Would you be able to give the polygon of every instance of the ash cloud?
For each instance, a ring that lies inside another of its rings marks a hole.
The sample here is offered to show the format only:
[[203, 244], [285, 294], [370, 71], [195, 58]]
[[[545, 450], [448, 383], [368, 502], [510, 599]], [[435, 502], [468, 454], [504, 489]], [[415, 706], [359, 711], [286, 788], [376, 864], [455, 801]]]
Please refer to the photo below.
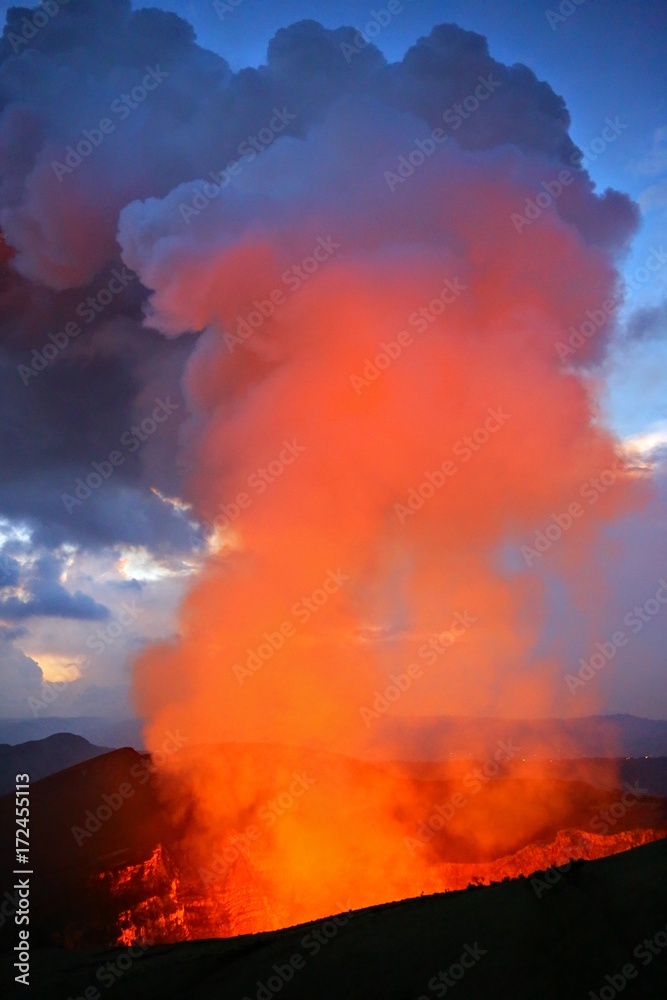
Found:
[[[180, 182], [220, 170], [233, 159], [241, 142], [267, 124], [275, 107], [287, 107], [295, 117], [285, 133], [303, 136], [345, 94], [365, 94], [424, 119], [432, 128], [441, 123], [442, 113], [475, 92], [481, 77], [499, 81], [496, 98], [461, 123], [456, 142], [471, 150], [508, 146], [568, 164], [577, 151], [568, 135], [569, 115], [561, 97], [524, 66], [505, 67], [490, 56], [485, 38], [452, 25], [441, 25], [410, 49], [401, 63], [388, 65], [375, 47], [369, 44], [353, 61], [345, 61], [341, 47], [352, 29], [328, 30], [309, 20], [279, 31], [269, 45], [266, 65], [232, 74], [225, 60], [197, 47], [191, 27], [177, 16], [156, 10], [131, 11], [129, 1], [89, 4], [74, 0], [37, 34], [31, 45], [16, 55], [6, 39], [0, 73], [0, 161], [5, 169], [0, 199], [0, 219], [8, 241], [17, 251], [15, 266], [23, 274], [56, 290], [86, 284], [116, 253], [115, 238], [118, 213], [130, 200], [164, 196]], [[74, 170], [58, 179], [51, 164], [107, 116], [115, 128]], [[132, 91], [155, 63], [166, 76], [135, 108], [120, 101], [127, 114], [113, 110], [114, 101]], [[614, 213], [593, 208], [612, 195], [589, 199], [591, 236]], [[624, 198], [615, 200], [614, 211], [631, 225], [629, 204]], [[580, 170], [584, 191], [592, 193], [586, 174]], [[568, 212], [584, 212], [573, 199]], [[23, 156], [12, 156], [18, 138]]]
[[[165, 197], [134, 201], [121, 212], [118, 237], [124, 261], [151, 292], [146, 308], [147, 325], [172, 338], [202, 329], [183, 378], [193, 431], [188, 497], [209, 521], [269, 457], [273, 435], [306, 434], [306, 455], [261, 504], [254, 504], [239, 524], [242, 551], [268, 582], [229, 586], [214, 574], [195, 587], [187, 603], [193, 626], [176, 650], [160, 647], [140, 660], [137, 676], [138, 705], [161, 723], [190, 709], [157, 692], [157, 673], [167, 670], [180, 692], [186, 685], [198, 726], [205, 702], [237, 706], [209, 721], [211, 739], [231, 729], [235, 739], [282, 738], [285, 721], [269, 709], [292, 693], [288, 721], [305, 742], [327, 732], [318, 713], [302, 709], [318, 699], [311, 675], [326, 674], [327, 718], [338, 709], [352, 728], [350, 703], [383, 674], [382, 658], [347, 646], [342, 636], [361, 627], [391, 627], [398, 612], [413, 634], [436, 634], [440, 623], [425, 580], [448, 602], [479, 601], [490, 631], [471, 633], [472, 652], [454, 651], [448, 697], [459, 711], [493, 711], [528, 697], [553, 708], [552, 682], [532, 680], [529, 636], [493, 644], [489, 636], [497, 629], [508, 639], [523, 583], [496, 579], [493, 552], [507, 537], [530, 533], [560, 505], [566, 507], [589, 477], [616, 462], [615, 440], [591, 424], [594, 404], [583, 381], [562, 372], [556, 346], [563, 331], [580, 325], [588, 310], [618, 293], [617, 257], [635, 231], [637, 207], [619, 192], [597, 193], [567, 132], [569, 117], [561, 99], [523, 67], [504, 68], [490, 57], [484, 38], [445, 24], [417, 43], [400, 64], [369, 63], [365, 83], [331, 97], [319, 79], [305, 90], [321, 102], [305, 134], [281, 135], [260, 155], [248, 158], [217, 192], [202, 177], [179, 185]], [[340, 565], [345, 552], [356, 593], [376, 596], [334, 600], [307, 641], [325, 646], [318, 661], [287, 651], [252, 691], [238, 693], [227, 670], [282, 616], [285, 587], [307, 590], [328, 566]], [[397, 534], [388, 513], [493, 413], [513, 413], [490, 452]], [[308, 22], [280, 36], [282, 59], [292, 46], [302, 80], [316, 71], [304, 54], [303, 37], [311, 32], [315, 49], [333, 34]], [[351, 375], [365, 371], [382, 346], [410, 323], [421, 331], [407, 351], [386, 348], [392, 366], [350, 389]], [[594, 516], [590, 530], [626, 509], [634, 490], [627, 481]], [[521, 233], [512, 224], [512, 216], [551, 183], [549, 202]], [[224, 663], [214, 665], [201, 650], [204, 635], [216, 649], [221, 607], [228, 608]], [[581, 352], [582, 362], [602, 357], [610, 330], [605, 323]], [[312, 534], [312, 552], [297, 559], [281, 540], [303, 532]], [[430, 565], [429, 545], [458, 566], [458, 580]], [[340, 661], [350, 662], [355, 679], [355, 695], [342, 686]], [[472, 694], [467, 678], [472, 659], [486, 681]], [[425, 684], [419, 700], [438, 697], [436, 681]], [[317, 74], [327, 74], [332, 49], [317, 61]], [[310, 276], [291, 277], [311, 255]], [[332, 249], [323, 260], [311, 256], [324, 241]], [[394, 581], [395, 594], [386, 593], [381, 574]], [[182, 661], [192, 664], [187, 682], [179, 674]], [[562, 571], [575, 556], [565, 543]], [[390, 619], [377, 622], [376, 599]], [[447, 287], [438, 309], [427, 307]], [[450, 112], [464, 122], [454, 129]]]
[[[410, 49], [402, 63], [389, 65], [377, 47], [369, 45], [347, 62], [341, 46], [354, 42], [354, 28], [329, 30], [310, 20], [280, 30], [270, 44], [265, 65], [233, 74], [225, 60], [199, 47], [186, 20], [158, 10], [132, 11], [129, 0], [90, 3], [73, 0], [17, 51], [9, 38], [20, 32], [27, 8], [11, 9], [0, 48], [0, 222], [4, 235], [0, 281], [4, 320], [2, 327], [3, 478], [10, 484], [0, 501], [0, 510], [10, 517], [28, 521], [44, 540], [96, 546], [122, 541], [180, 548], [198, 544], [196, 533], [148, 492], [151, 484], [170, 496], [182, 491], [186, 469], [165, 459], [179, 447], [178, 420], [132, 464], [128, 464], [72, 518], [62, 507], [61, 492], [113, 448], [116, 436], [137, 417], [156, 368], [163, 373], [156, 390], [176, 393], [192, 343], [170, 344], [140, 327], [144, 290], [132, 285], [48, 367], [25, 387], [16, 372], [76, 315], [78, 305], [102, 286], [118, 258], [117, 234], [120, 215], [129, 203], [147, 202], [140, 225], [145, 231], [153, 211], [158, 231], [166, 226], [160, 199], [174, 199], [177, 187], [220, 172], [236, 160], [252, 167], [238, 148], [268, 125], [277, 109], [290, 117], [268, 149], [286, 144], [290, 135], [304, 141], [340, 101], [380, 102], [380, 119], [405, 111], [403, 131], [408, 153], [415, 136], [441, 123], [442, 113], [475, 90], [479, 76], [497, 79], [503, 86], [450, 137], [459, 149], [514, 156], [519, 174], [529, 153], [537, 187], [551, 161], [565, 163], [575, 149], [567, 134], [569, 118], [562, 99], [524, 67], [504, 67], [490, 57], [484, 38], [451, 25], [440, 26]], [[577, 170], [577, 182], [556, 209], [574, 218], [582, 235], [600, 242], [609, 229], [624, 240], [632, 229], [633, 206], [622, 196], [594, 196], [587, 173]], [[115, 128], [70, 172], [57, 177], [53, 166], [106, 116]], [[134, 108], [121, 102], [155, 65], [169, 75]], [[335, 141], [360, 148], [351, 155], [359, 160], [372, 132], [346, 133], [343, 111]], [[292, 208], [305, 196], [317, 207], [317, 187], [299, 173]], [[239, 197], [232, 186], [222, 201], [231, 206]], [[349, 214], [362, 195], [349, 189]], [[220, 222], [216, 205], [208, 215], [213, 228]], [[49, 426], [48, 436], [33, 433], [37, 424]], [[128, 115], [111, 110], [118, 99]], [[194, 316], [193, 333], [206, 325]], [[372, 139], [368, 155], [379, 156]]]
[[[615, 283], [614, 255], [632, 234], [637, 212], [627, 197], [611, 191], [598, 196], [568, 134], [569, 115], [562, 98], [524, 66], [507, 67], [493, 59], [483, 36], [441, 24], [392, 65], [373, 44], [346, 60], [343, 47], [354, 42], [354, 28], [326, 29], [311, 20], [278, 31], [268, 48], [266, 65], [233, 73], [224, 59], [199, 47], [186, 20], [158, 10], [131, 11], [130, 0], [72, 1], [19, 49], [10, 39], [22, 30], [26, 8], [11, 9], [0, 48], [0, 220], [4, 235], [0, 288], [4, 319], [2, 326], [3, 491], [0, 512], [30, 526], [38, 543], [55, 547], [66, 541], [92, 548], [123, 542], [184, 551], [202, 543], [195, 527], [163, 504], [149, 489], [200, 501], [190, 444], [198, 440], [204, 415], [172, 422], [70, 516], [61, 495], [113, 450], [120, 436], [161, 392], [182, 400], [178, 386], [185, 375], [189, 404], [193, 374], [213, 350], [212, 326], [235, 322], [255, 288], [243, 259], [232, 260], [238, 243], [263, 227], [278, 265], [264, 272], [269, 285], [334, 228], [344, 256], [374, 258], [438, 247], [442, 269], [473, 279], [472, 257], [484, 258], [476, 270], [491, 269], [506, 222], [488, 201], [481, 207], [467, 193], [466, 172], [482, 187], [499, 174], [509, 213], [540, 189], [541, 182], [563, 166], [573, 169], [574, 181], [497, 272], [507, 294], [494, 308], [507, 312], [523, 290], [521, 271], [542, 252], [549, 309], [559, 297], [570, 297], [572, 313], [560, 319], [578, 325], [587, 303], [572, 272], [559, 276], [546, 263], [553, 249], [536, 234], [572, 233], [568, 251], [578, 260], [596, 301]], [[17, 373], [106, 281], [119, 259], [118, 231], [125, 258], [143, 282], [131, 285], [41, 373], [24, 385]], [[446, 130], [448, 143], [393, 195], [381, 178], [437, 127]], [[179, 204], [197, 194], [203, 182], [237, 160], [243, 168], [223, 192], [184, 228]], [[53, 166], [106, 116], [115, 127], [70, 171], [59, 176]], [[267, 127], [276, 111], [287, 112], [284, 128], [255, 156], [239, 154], [239, 147]], [[210, 295], [211, 284], [219, 281], [218, 260], [227, 262], [248, 293], [245, 297]], [[215, 391], [230, 399], [256, 379], [251, 366], [267, 360], [229, 372]], [[471, 113], [466, 110], [481, 80], [492, 80], [493, 94]], [[132, 100], [150, 68], [163, 75], [157, 87]], [[194, 261], [196, 297], [178, 294]], [[181, 339], [167, 340], [141, 325], [144, 307], [150, 324]], [[596, 357], [604, 350], [605, 330], [587, 350]], [[472, 318], [473, 306], [461, 301], [460, 323]], [[476, 319], [483, 325], [490, 319], [478, 302]], [[380, 224], [366, 225], [372, 211]]]

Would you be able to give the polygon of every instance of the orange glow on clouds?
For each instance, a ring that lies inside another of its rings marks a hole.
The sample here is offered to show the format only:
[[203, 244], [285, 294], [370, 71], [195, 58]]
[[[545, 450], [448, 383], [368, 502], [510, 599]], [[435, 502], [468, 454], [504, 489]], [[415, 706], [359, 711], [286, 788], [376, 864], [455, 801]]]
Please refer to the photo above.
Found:
[[[543, 558], [568, 582], [585, 580], [587, 553], [600, 528], [639, 500], [641, 486], [624, 471], [617, 442], [595, 422], [595, 405], [585, 379], [563, 369], [554, 345], [588, 308], [613, 293], [615, 276], [607, 254], [584, 244], [574, 229], [550, 214], [518, 236], [508, 220], [526, 192], [512, 170], [467, 164], [416, 178], [364, 223], [323, 211], [223, 243], [173, 249], [145, 269], [144, 282], [154, 290], [151, 322], [172, 334], [181, 329], [207, 327], [190, 361], [185, 385], [193, 418], [187, 446], [192, 472], [187, 498], [203, 521], [219, 525], [218, 546], [182, 604], [179, 640], [146, 649], [135, 665], [135, 694], [150, 744], [178, 726], [202, 743], [276, 744], [244, 765], [231, 748], [220, 766], [208, 763], [208, 750], [170, 763], [179, 803], [194, 795], [188, 838], [203, 867], [247, 817], [291, 783], [294, 770], [312, 772], [315, 782], [300, 804], [265, 831], [255, 870], [282, 923], [336, 910], [341, 895], [357, 903], [421, 892], [434, 859], [407, 853], [403, 839], [428, 807], [421, 788], [399, 810], [389, 774], [366, 788], [342, 758], [336, 780], [317, 783], [318, 750], [362, 756], [373, 746], [398, 759], [410, 749], [384, 743], [382, 720], [363, 713], [399, 678], [400, 693], [387, 715], [565, 715], [569, 706], [564, 664], [534, 650], [543, 620], [539, 577], [520, 559], [521, 548], [575, 500], [584, 512]], [[528, 838], [539, 832], [555, 801], [513, 795], [500, 782], [491, 795], [457, 814], [449, 831], [454, 841], [474, 843], [492, 856], [508, 828]], [[318, 232], [341, 247], [239, 345], [224, 336], [280, 287], [285, 269], [315, 246]], [[446, 245], [396, 246], [407, 210], [447, 235]], [[435, 658], [423, 648], [463, 618], [470, 624]], [[607, 470], [614, 470], [614, 486], [598, 494], [589, 484]], [[517, 555], [521, 571], [509, 571], [501, 560], [507, 546]]]

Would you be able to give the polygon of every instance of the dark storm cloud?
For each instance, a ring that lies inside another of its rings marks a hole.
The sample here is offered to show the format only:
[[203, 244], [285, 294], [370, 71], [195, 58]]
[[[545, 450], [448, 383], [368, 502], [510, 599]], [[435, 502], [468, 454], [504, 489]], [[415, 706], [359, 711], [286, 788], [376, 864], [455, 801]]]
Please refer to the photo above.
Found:
[[[178, 357], [178, 351], [171, 347], [152, 346], [152, 337], [137, 330], [134, 338], [138, 349], [121, 356], [99, 336], [96, 349], [93, 344], [73, 344], [67, 357], [62, 356], [24, 385], [17, 371], [17, 364], [31, 361], [25, 353], [6, 355], [0, 366], [0, 467], [3, 480], [0, 509], [6, 517], [29, 522], [36, 541], [56, 545], [65, 540], [77, 541], [93, 547], [117, 542], [188, 547], [195, 541], [192, 528], [150, 492], [151, 476], [155, 471], [157, 485], [169, 492], [180, 486], [173, 462], [165, 461], [165, 451], [174, 453], [183, 409], [176, 375], [169, 373], [170, 355]], [[116, 450], [121, 450], [123, 462], [84, 502], [67, 509], [62, 495], [73, 493], [79, 478], [85, 479]], [[154, 408], [153, 401], [160, 396], [176, 401], [181, 409], [143, 441], [132, 432]], [[119, 341], [125, 344], [128, 335], [116, 330]], [[156, 464], [164, 470], [160, 476]]]
[[16, 627], [4, 626], [0, 626], [0, 643], [5, 642], [10, 642], [17, 638], [22, 638], [27, 634], [27, 630], [21, 626]]
[[20, 564], [16, 560], [0, 551], [0, 590], [9, 587], [14, 587], [18, 584]]
[[[16, 267], [26, 276], [57, 289], [85, 284], [117, 253], [115, 238], [119, 211], [131, 200], [165, 196], [176, 184], [218, 171], [238, 155], [238, 146], [268, 124], [277, 107], [291, 116], [281, 133], [303, 136], [342, 95], [361, 91], [437, 125], [450, 108], [472, 96], [482, 80], [493, 80], [494, 98], [451, 127], [460, 145], [473, 149], [510, 145], [568, 163], [576, 162], [576, 148], [568, 136], [569, 116], [562, 98], [524, 66], [504, 67], [490, 56], [485, 38], [452, 25], [441, 25], [410, 49], [401, 63], [388, 66], [376, 48], [368, 44], [350, 57], [345, 47], [356, 38], [353, 29], [329, 30], [308, 20], [279, 31], [269, 45], [267, 65], [232, 75], [225, 60], [197, 47], [189, 24], [174, 15], [155, 10], [131, 12], [129, 2], [86, 3], [74, 0], [37, 33], [33, 43], [17, 55], [6, 38], [0, 76], [0, 160], [5, 172], [0, 198], [2, 225], [9, 242], [17, 249]], [[613, 207], [617, 213], [627, 212], [627, 199]], [[568, 209], [577, 214], [575, 197]], [[19, 144], [23, 155], [10, 153]]]
[[654, 340], [667, 338], [667, 301], [659, 305], [647, 307], [636, 311], [630, 316], [626, 325], [625, 333], [628, 337], [638, 340]]
[[[187, 468], [175, 461], [184, 430], [185, 406], [83, 502], [68, 510], [62, 499], [118, 446], [119, 437], [164, 394], [182, 402], [177, 386], [194, 337], [171, 343], [140, 326], [145, 290], [129, 281], [88, 327], [78, 311], [87, 298], [98, 294], [120, 263], [116, 238], [120, 213], [131, 202], [164, 198], [179, 185], [224, 170], [230, 162], [248, 159], [247, 146], [280, 113], [281, 128], [264, 145], [275, 145], [285, 136], [306, 137], [335, 104], [358, 94], [448, 129], [452, 139], [469, 152], [507, 148], [531, 154], [536, 185], [556, 164], [570, 164], [577, 179], [556, 206], [563, 218], [575, 224], [585, 239], [611, 249], [627, 239], [635, 224], [635, 209], [623, 194], [594, 195], [588, 174], [576, 167], [576, 149], [568, 135], [569, 116], [563, 100], [524, 66], [504, 67], [490, 56], [483, 36], [444, 24], [412, 46], [401, 63], [389, 65], [374, 45], [360, 45], [354, 28], [327, 29], [310, 20], [279, 30], [269, 45], [266, 65], [233, 74], [226, 60], [197, 46], [191, 25], [176, 15], [153, 9], [132, 12], [129, 0], [71, 0], [33, 34], [24, 27], [34, 14], [27, 8], [11, 8], [0, 47], [0, 222], [7, 245], [0, 246], [0, 424], [2, 428], [0, 514], [29, 523], [37, 543], [56, 547], [65, 540], [92, 547], [124, 542], [160, 549], [190, 547], [200, 541], [191, 523], [149, 491], [152, 485], [169, 497], [186, 491]], [[34, 356], [74, 319], [82, 330], [37, 376], [20, 376], [19, 367], [38, 364]], [[456, 126], [442, 116], [475, 93], [481, 80], [491, 80], [492, 97]], [[346, 138], [363, 146], [368, 137], [361, 134]]]
[[[538, 81], [534, 73], [524, 65], [505, 66], [490, 56], [486, 38], [452, 24], [436, 26], [427, 38], [420, 39], [406, 54], [402, 62], [388, 68], [385, 75], [393, 103], [423, 117], [433, 126], [441, 123], [443, 112], [451, 110], [448, 120], [456, 129], [458, 142], [466, 148], [483, 149], [510, 143], [527, 151], [541, 152], [567, 164], [577, 149], [568, 134], [570, 116], [563, 99], [546, 83]], [[464, 106], [462, 113], [454, 107], [474, 93], [481, 80], [491, 79], [496, 90], [493, 102], [483, 104], [471, 115]]]
[[[573, 175], [574, 183], [564, 191], [556, 206], [563, 219], [577, 226], [582, 235], [592, 244], [616, 250], [626, 244], [638, 221], [638, 209], [625, 194], [607, 190], [601, 196], [593, 195], [594, 187], [589, 175], [581, 167], [583, 155], [569, 136], [570, 118], [564, 99], [545, 82], [539, 81], [531, 69], [521, 64], [506, 66], [491, 57], [485, 37], [450, 24], [436, 26], [428, 37], [420, 39], [406, 54], [402, 62], [388, 67], [382, 75], [382, 88], [394, 105], [419, 115], [433, 127], [446, 127], [465, 150], [484, 150], [509, 146], [533, 155], [536, 163], [542, 163], [542, 180], [550, 177], [550, 162], [559, 162]], [[493, 100], [476, 99], [485, 87]]]
[[15, 621], [38, 617], [55, 617], [82, 620], [103, 620], [110, 616], [107, 608], [81, 592], [69, 593], [60, 582], [60, 577], [63, 570], [63, 561], [50, 554], [44, 554], [21, 576], [22, 597], [12, 596], [0, 601], [0, 619]]
[[9, 620], [22, 620], [33, 617], [55, 617], [82, 620], [103, 620], [109, 616], [108, 610], [88, 596], [79, 591], [71, 595], [56, 583], [41, 586], [29, 600], [23, 601], [17, 598], [8, 598], [0, 603], [0, 615]]

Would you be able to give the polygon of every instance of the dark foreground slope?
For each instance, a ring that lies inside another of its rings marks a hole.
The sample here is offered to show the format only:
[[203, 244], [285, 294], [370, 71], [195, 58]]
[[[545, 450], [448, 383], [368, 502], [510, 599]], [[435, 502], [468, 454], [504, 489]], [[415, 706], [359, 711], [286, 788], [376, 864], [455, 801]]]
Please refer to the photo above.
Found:
[[550, 872], [549, 881], [528, 879], [379, 906], [327, 921], [260, 935], [86, 955], [50, 949], [34, 953], [32, 994], [46, 1000], [96, 995], [86, 989], [97, 986], [100, 996], [144, 1000], [270, 1000], [276, 995], [285, 1000], [421, 1000], [452, 995], [457, 1000], [483, 1000], [506, 997], [515, 1000], [573, 1000], [622, 995], [623, 1000], [663, 1000], [667, 993], [667, 841], [663, 840], [598, 861], [578, 863], [565, 873]]

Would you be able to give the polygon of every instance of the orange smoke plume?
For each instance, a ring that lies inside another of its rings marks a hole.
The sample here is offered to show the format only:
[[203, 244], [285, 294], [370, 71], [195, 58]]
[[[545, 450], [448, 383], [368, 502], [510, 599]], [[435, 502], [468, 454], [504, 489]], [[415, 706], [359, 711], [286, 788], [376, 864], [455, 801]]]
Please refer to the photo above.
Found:
[[[184, 451], [191, 471], [188, 498], [207, 527], [212, 552], [181, 608], [178, 639], [148, 648], [135, 662], [135, 694], [150, 745], [175, 726], [192, 735], [202, 748], [172, 758], [164, 790], [188, 815], [186, 841], [205, 883], [216, 867], [231, 910], [251, 885], [260, 899], [255, 929], [454, 884], [436, 867], [448, 860], [486, 862], [525, 845], [569, 806], [554, 786], [544, 794], [500, 780], [455, 808], [445, 832], [449, 849], [410, 851], [409, 841], [434, 807], [432, 787], [376, 768], [358, 769], [352, 757], [409, 758], [410, 748], [390, 743], [384, 722], [400, 715], [559, 715], [569, 710], [563, 663], [536, 649], [544, 619], [542, 578], [532, 563], [541, 559], [571, 587], [585, 578], [589, 548], [601, 527], [636, 503], [639, 494], [616, 442], [599, 422], [592, 385], [574, 369], [564, 369], [556, 346], [590, 309], [617, 294], [610, 248], [596, 245], [553, 209], [519, 234], [510, 221], [549, 161], [521, 161], [510, 151], [471, 155], [450, 147], [396, 192], [387, 189], [380, 167], [412, 131], [402, 115], [387, 126], [347, 107], [346, 114], [365, 126], [374, 148], [352, 149], [341, 137], [346, 119], [335, 115], [307, 140], [278, 143], [217, 203], [183, 236], [173, 227], [175, 196], [164, 209], [169, 240], [136, 225], [142, 206], [130, 206], [121, 233], [126, 259], [153, 292], [149, 322], [170, 334], [204, 328], [189, 365], [185, 384], [192, 418]], [[581, 172], [565, 212], [603, 206]], [[535, 535], [560, 523], [558, 538], [540, 557], [527, 555]], [[347, 201], [346, 171], [359, 182]], [[503, 763], [511, 775], [515, 753]]]

